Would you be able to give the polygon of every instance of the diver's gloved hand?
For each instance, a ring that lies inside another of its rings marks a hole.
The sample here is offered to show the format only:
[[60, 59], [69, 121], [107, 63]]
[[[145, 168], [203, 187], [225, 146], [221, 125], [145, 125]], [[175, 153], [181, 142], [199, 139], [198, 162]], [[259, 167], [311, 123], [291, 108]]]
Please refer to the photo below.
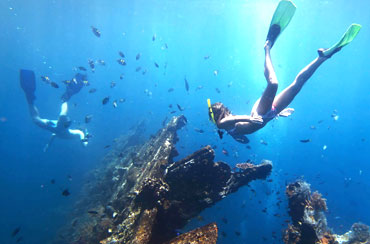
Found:
[[289, 116], [295, 111], [294, 108], [287, 108], [283, 110], [282, 110], [278, 115], [282, 117], [287, 117]]

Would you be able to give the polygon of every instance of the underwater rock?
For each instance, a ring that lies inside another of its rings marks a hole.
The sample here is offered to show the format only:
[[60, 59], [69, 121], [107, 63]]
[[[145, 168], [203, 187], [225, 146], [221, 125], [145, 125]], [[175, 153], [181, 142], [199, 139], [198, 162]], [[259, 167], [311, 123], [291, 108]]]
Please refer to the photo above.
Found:
[[216, 223], [211, 223], [207, 225], [188, 232], [177, 237], [166, 243], [167, 244], [186, 244], [190, 243], [199, 244], [216, 244], [217, 240], [218, 233], [218, 229]]
[[[240, 187], [256, 179], [265, 179], [270, 173], [273, 165], [267, 161], [259, 165], [252, 165], [238, 172], [232, 172], [231, 168], [225, 162], [214, 162], [214, 152], [211, 147], [207, 146], [179, 161], [173, 163], [173, 157], [178, 155], [174, 145], [178, 140], [176, 132], [187, 123], [185, 116], [173, 117], [169, 123], [155, 135], [151, 136], [145, 143], [139, 144], [135, 141], [136, 132], [118, 140], [116, 145], [113, 149], [104, 159], [104, 163], [100, 169], [94, 171], [94, 179], [88, 185], [86, 189], [86, 195], [79, 205], [73, 218], [78, 219], [63, 236], [71, 236], [69, 243], [99, 243], [103, 244], [114, 243], [137, 244], [186, 243], [215, 243], [217, 239], [217, 227], [213, 224], [198, 229], [177, 237], [177, 229], [183, 228], [191, 218], [198, 216], [201, 211], [235, 191]], [[98, 213], [93, 215], [87, 212], [92, 209]]]
[[326, 199], [322, 198], [321, 194], [317, 192], [311, 193], [310, 187], [309, 183], [299, 180], [290, 184], [286, 188], [286, 192], [289, 202], [289, 215], [291, 216], [293, 224], [288, 226], [284, 233], [283, 240], [285, 244], [314, 244], [318, 243], [329, 244], [370, 244], [370, 234], [368, 226], [360, 223], [355, 223], [352, 227], [350, 231], [343, 235], [337, 235], [331, 232], [327, 225], [327, 221], [324, 212], [327, 211]]

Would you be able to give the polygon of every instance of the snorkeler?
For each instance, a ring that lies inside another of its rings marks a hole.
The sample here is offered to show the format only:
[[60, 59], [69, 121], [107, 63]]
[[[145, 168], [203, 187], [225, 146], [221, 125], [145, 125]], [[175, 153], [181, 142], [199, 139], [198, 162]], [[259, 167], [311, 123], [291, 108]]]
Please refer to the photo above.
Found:
[[[85, 147], [88, 144], [87, 137], [84, 132], [78, 129], [69, 129], [72, 122], [70, 118], [67, 115], [68, 108], [67, 101], [72, 94], [71, 90], [68, 90], [68, 86], [66, 92], [63, 96], [63, 101], [60, 114], [58, 120], [51, 120], [45, 119], [41, 119], [37, 108], [34, 104], [35, 97], [34, 93], [36, 89], [35, 75], [33, 71], [27, 70], [20, 70], [20, 80], [21, 86], [25, 93], [29, 108], [30, 113], [34, 123], [38, 126], [51, 132], [52, 132], [51, 138], [44, 148], [44, 152], [49, 148], [55, 137], [66, 139], [78, 138]], [[78, 79], [82, 77], [79, 77], [77, 76], [73, 79]]]
[[[246, 115], [232, 115], [230, 110], [220, 102], [211, 105], [209, 98], [208, 100], [209, 116], [211, 121], [216, 124], [219, 129], [224, 129], [236, 140], [241, 143], [248, 143], [249, 141], [245, 134], [250, 134], [264, 127], [270, 121], [274, 118], [279, 116], [286, 117], [293, 113], [294, 109], [287, 107], [299, 92], [305, 83], [314, 73], [320, 65], [330, 58], [343, 47], [352, 41], [358, 33], [361, 28], [359, 24], [352, 24], [343, 36], [341, 40], [332, 47], [328, 49], [318, 49], [318, 57], [303, 69], [299, 73], [291, 85], [290, 85], [277, 95], [276, 94], [278, 87], [278, 81], [271, 60], [270, 51], [280, 33], [286, 28], [294, 14], [296, 7], [290, 0], [281, 0], [272, 19], [264, 48], [265, 54], [264, 74], [267, 82], [267, 86], [261, 97], [255, 103], [252, 109], [250, 116]], [[222, 136], [222, 131], [218, 130], [220, 137]]]

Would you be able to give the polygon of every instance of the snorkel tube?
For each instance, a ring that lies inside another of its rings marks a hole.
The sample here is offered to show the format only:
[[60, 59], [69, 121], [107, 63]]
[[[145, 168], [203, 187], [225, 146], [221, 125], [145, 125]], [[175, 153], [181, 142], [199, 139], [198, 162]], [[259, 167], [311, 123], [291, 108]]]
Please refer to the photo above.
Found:
[[209, 119], [215, 124], [216, 124], [215, 117], [214, 119], [214, 114], [211, 106], [211, 102], [209, 98], [207, 100], [209, 112]]

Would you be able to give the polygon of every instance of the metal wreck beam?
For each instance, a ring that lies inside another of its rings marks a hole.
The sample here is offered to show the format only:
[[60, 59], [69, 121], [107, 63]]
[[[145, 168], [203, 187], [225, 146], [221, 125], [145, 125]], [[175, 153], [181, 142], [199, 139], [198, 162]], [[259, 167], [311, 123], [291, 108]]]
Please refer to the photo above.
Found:
[[[172, 119], [167, 125], [145, 143], [138, 145], [126, 143], [124, 139], [109, 157], [110, 162], [105, 165], [103, 169], [95, 173], [96, 183], [89, 185], [87, 195], [80, 205], [79, 211], [85, 213], [72, 223], [69, 234], [73, 238], [68, 242], [78, 244], [88, 243], [113, 244], [111, 243], [139, 244], [190, 243], [185, 241], [194, 238], [202, 233], [204, 240], [215, 240], [211, 242], [198, 242], [194, 239], [192, 243], [214, 243], [217, 239], [217, 226], [212, 224], [180, 236], [176, 238], [176, 229], [182, 228], [192, 218], [196, 216], [203, 210], [255, 179], [264, 179], [271, 173], [272, 165], [269, 161], [258, 165], [246, 164], [239, 168], [240, 172], [232, 172], [231, 168], [224, 162], [214, 162], [214, 152], [211, 147], [207, 146], [177, 162], [173, 162], [173, 157], [178, 154], [174, 146], [178, 139], [175, 132], [186, 124], [185, 116], [180, 116]], [[132, 140], [132, 136], [125, 139]]]

